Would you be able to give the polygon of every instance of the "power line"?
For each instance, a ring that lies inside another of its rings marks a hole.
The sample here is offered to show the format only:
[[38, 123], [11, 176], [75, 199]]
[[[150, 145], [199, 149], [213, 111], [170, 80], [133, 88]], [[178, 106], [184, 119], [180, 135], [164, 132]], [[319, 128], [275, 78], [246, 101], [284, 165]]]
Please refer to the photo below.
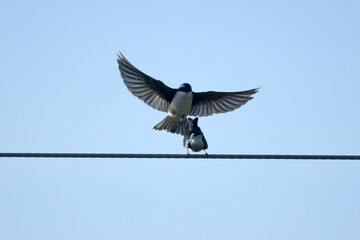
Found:
[[283, 155], [249, 154], [211, 154], [207, 156], [200, 154], [193, 154], [189, 155], [183, 154], [140, 154], [108, 153], [0, 153], [0, 157], [6, 157], [10, 158], [14, 157], [21, 158], [162, 158], [185, 159], [272, 159], [313, 160], [360, 160], [360, 155]]

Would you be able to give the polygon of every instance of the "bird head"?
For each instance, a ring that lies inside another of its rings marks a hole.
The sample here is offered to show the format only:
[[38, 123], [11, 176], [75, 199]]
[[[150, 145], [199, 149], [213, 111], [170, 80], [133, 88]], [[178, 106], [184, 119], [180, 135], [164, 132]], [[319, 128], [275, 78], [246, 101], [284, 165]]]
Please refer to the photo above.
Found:
[[183, 83], [179, 88], [178, 90], [180, 91], [187, 92], [191, 92], [192, 90], [191, 85], [187, 83]]
[[191, 134], [194, 133], [196, 135], [198, 135], [202, 133], [201, 129], [198, 126], [198, 117], [197, 117], [194, 119], [188, 118], [189, 124], [189, 129]]

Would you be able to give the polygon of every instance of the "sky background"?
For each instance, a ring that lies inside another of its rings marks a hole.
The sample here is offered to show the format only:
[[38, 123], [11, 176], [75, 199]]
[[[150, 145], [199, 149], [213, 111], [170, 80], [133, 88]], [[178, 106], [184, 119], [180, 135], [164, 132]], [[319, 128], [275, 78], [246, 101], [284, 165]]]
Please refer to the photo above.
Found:
[[[167, 115], [151, 108], [132, 95], [124, 85], [117, 67], [116, 54], [119, 50], [140, 70], [175, 89], [185, 82], [191, 83], [193, 91], [237, 91], [262, 87], [252, 100], [234, 112], [200, 118], [199, 123], [209, 144], [208, 154], [359, 154], [360, 132], [360, 1], [354, 1], [112, 1], [0, 1], [0, 110], [0, 152], [153, 153], [186, 153], [181, 136], [151, 129]], [[41, 159], [1, 158], [0, 163], [0, 239], [176, 239], [346, 239], [360, 239], [360, 162], [351, 161], [247, 160], [99, 159]]]

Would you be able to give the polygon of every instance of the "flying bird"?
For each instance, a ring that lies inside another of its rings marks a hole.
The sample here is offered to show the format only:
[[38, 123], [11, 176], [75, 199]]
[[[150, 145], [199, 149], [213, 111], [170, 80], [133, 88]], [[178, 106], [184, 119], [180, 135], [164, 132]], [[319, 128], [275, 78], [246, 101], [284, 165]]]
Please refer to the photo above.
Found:
[[153, 128], [157, 130], [165, 130], [169, 132], [184, 135], [187, 123], [187, 116], [209, 116], [213, 114], [230, 112], [240, 107], [253, 98], [252, 95], [258, 91], [258, 88], [245, 91], [231, 92], [218, 92], [214, 91], [202, 92], [193, 92], [190, 84], [186, 83], [181, 84], [178, 89], [170, 88], [161, 81], [153, 78], [142, 72], [133, 65], [119, 52], [117, 61], [120, 72], [126, 86], [131, 93], [150, 106], [159, 111], [167, 112], [169, 114]]
[[187, 151], [187, 155], [189, 155], [189, 149], [194, 152], [198, 152], [202, 150], [205, 152], [205, 156], [208, 156], [208, 153], [204, 150], [208, 148], [208, 145], [203, 133], [198, 125], [198, 116], [194, 119], [188, 118], [188, 123], [187, 128], [184, 135], [183, 144]]

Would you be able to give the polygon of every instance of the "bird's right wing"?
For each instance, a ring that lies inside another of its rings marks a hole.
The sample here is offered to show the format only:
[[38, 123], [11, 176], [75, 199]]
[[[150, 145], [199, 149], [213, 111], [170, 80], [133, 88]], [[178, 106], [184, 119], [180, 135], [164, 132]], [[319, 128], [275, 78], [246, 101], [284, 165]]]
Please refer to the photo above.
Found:
[[167, 112], [170, 104], [177, 90], [167, 86], [162, 82], [151, 77], [145, 74], [139, 70], [134, 66], [119, 52], [117, 61], [118, 63], [120, 72], [126, 86], [131, 93], [135, 96], [142, 100], [147, 104], [155, 109], [165, 112]]

